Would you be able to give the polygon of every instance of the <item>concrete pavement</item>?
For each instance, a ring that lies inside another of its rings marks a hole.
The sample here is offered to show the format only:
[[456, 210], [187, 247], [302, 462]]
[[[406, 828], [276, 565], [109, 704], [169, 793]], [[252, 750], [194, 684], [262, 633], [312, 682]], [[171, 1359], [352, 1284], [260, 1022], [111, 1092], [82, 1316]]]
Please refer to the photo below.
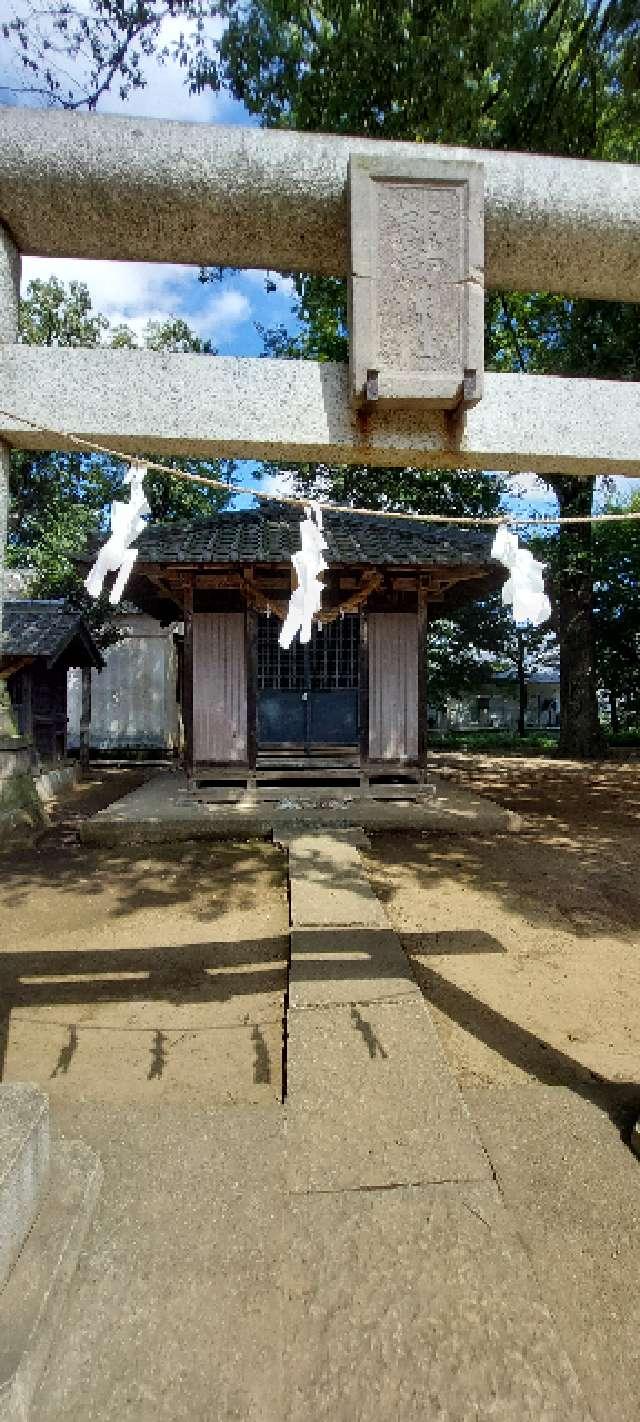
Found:
[[[364, 873], [356, 835], [289, 838], [292, 949], [287, 1044], [288, 1093], [285, 1107], [216, 1110], [133, 1107], [125, 1114], [109, 1107], [60, 1106], [57, 1122], [101, 1151], [106, 1175], [96, 1226], [84, 1253], [64, 1332], [40, 1395], [36, 1421], [197, 1418], [300, 1422], [305, 1419], [440, 1419], [445, 1422], [600, 1421], [599, 1397], [571, 1330], [557, 1326], [563, 1291], [550, 1291], [522, 1243], [521, 1209], [506, 1210], [493, 1160], [500, 1153], [486, 1113], [479, 1130], [444, 1061], [431, 1017]], [[323, 900], [329, 923], [320, 923]]]

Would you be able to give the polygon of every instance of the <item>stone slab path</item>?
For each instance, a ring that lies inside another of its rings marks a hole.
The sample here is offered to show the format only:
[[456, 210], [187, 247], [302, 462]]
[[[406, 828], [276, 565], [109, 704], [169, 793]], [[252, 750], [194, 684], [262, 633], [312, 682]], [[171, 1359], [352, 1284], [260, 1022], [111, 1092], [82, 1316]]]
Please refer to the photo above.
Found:
[[[287, 1025], [287, 1096], [285, 1108], [131, 1110], [125, 1116], [109, 1108], [103, 1199], [68, 1308], [65, 1328], [41, 1392], [36, 1422], [81, 1418], [83, 1422], [171, 1422], [178, 1418], [252, 1422], [376, 1422], [388, 1418], [450, 1422], [586, 1422], [592, 1415], [499, 1190], [487, 1154], [441, 1052], [433, 1024], [400, 946], [364, 873], [357, 833], [287, 834], [283, 836], [290, 863], [291, 955]], [[104, 1111], [82, 1106], [58, 1121], [91, 1143], [105, 1127]]]
[[292, 932], [287, 1057], [287, 1282], [285, 1341], [285, 1417], [292, 1419], [456, 1419], [583, 1419], [592, 1416], [520, 1243], [500, 1199], [490, 1163], [439, 1046], [432, 1020], [402, 950], [366, 877], [358, 849], [358, 836], [318, 834], [288, 840]]

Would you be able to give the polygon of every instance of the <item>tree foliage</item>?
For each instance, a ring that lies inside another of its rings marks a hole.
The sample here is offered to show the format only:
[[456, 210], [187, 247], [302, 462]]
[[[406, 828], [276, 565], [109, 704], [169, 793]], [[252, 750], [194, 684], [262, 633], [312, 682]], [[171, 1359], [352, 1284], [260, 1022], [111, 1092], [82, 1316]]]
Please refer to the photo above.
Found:
[[[640, 522], [620, 524], [598, 524], [595, 532], [593, 564], [594, 578], [594, 620], [598, 684], [608, 699], [611, 728], [615, 733], [620, 727], [621, 719], [632, 720], [637, 724], [640, 713]], [[636, 495], [630, 502], [630, 508], [640, 514], [640, 496]]]
[[[113, 637], [112, 610], [105, 598], [94, 604], [84, 593], [76, 558], [92, 539], [107, 532], [109, 506], [114, 499], [127, 498], [123, 481], [125, 463], [99, 454], [17, 450], [12, 453], [7, 562], [28, 570], [33, 595], [68, 598], [83, 609], [103, 646]], [[95, 347], [105, 342], [133, 349], [138, 343], [135, 333], [124, 325], [112, 331], [106, 318], [93, 311], [88, 287], [74, 281], [67, 286], [55, 278], [31, 281], [21, 306], [20, 340], [27, 344]], [[184, 482], [151, 470], [145, 483], [153, 519], [170, 520], [208, 514], [225, 502], [224, 492]], [[202, 341], [181, 318], [172, 317], [161, 323], [150, 322], [145, 333], [145, 346], [154, 350], [175, 350], [211, 353], [210, 343]], [[179, 467], [191, 473], [229, 479], [233, 468], [231, 461], [153, 460]]]
[[180, 65], [192, 92], [227, 86], [264, 124], [423, 141], [464, 143], [615, 158], [628, 155], [628, 134], [636, 131], [639, 116], [640, 24], [635, 0], [452, 0], [386, 0], [226, 0], [88, 0], [81, 8], [62, 0], [8, 0], [0, 31], [13, 52], [25, 83], [18, 88], [66, 107], [93, 107], [111, 88], [124, 98], [145, 84], [144, 59], [151, 56]]
[[[11, 14], [4, 26], [5, 37], [18, 46], [27, 78], [57, 103], [92, 106], [111, 83], [125, 94], [143, 82], [141, 59], [155, 50], [168, 59], [161, 28], [168, 15], [185, 20], [173, 51], [192, 90], [224, 86], [266, 125], [427, 142], [467, 144], [609, 159], [637, 159], [640, 110], [640, 17], [635, 0], [448, 0], [386, 0], [219, 0], [88, 0], [80, 12], [45, 0], [44, 8]], [[487, 359], [492, 368], [637, 379], [639, 341], [638, 310], [618, 305], [569, 301], [543, 294], [492, 293], [487, 300]], [[590, 754], [597, 746], [594, 574], [599, 551], [590, 529], [566, 530], [558, 543], [554, 593], [561, 639], [564, 751]], [[442, 497], [435, 492], [437, 481], [408, 471], [349, 471], [306, 468], [299, 476], [309, 487], [320, 483], [352, 501], [377, 497], [393, 506], [424, 507], [447, 498], [452, 513], [466, 502], [487, 508], [482, 483], [459, 484], [454, 497], [452, 476], [443, 476]], [[346, 299], [342, 282], [299, 275], [296, 279], [297, 307], [303, 334], [293, 339], [282, 329], [264, 334], [267, 353], [344, 360], [346, 341]], [[592, 494], [590, 482], [550, 478], [564, 513], [590, 511]], [[84, 62], [83, 83], [71, 94], [61, 76], [62, 59]], [[227, 23], [219, 43], [212, 39], [211, 20]]]

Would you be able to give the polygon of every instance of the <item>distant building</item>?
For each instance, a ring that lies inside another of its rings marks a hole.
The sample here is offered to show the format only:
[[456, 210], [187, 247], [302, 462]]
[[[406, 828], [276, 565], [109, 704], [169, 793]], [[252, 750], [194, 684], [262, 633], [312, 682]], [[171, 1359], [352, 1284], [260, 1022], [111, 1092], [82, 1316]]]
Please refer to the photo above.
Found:
[[[519, 714], [518, 686], [512, 672], [502, 672], [497, 674], [474, 694], [463, 698], [447, 698], [445, 708], [430, 708], [430, 723], [441, 730], [488, 729], [517, 730]], [[551, 667], [528, 673], [526, 678], [527, 702], [525, 725], [528, 730], [557, 729], [560, 723], [560, 675], [558, 667]]]
[[103, 665], [101, 654], [84, 619], [63, 601], [19, 597], [4, 602], [2, 653], [0, 660], [0, 673], [7, 684], [13, 714], [19, 734], [30, 739], [38, 756], [47, 763], [63, 759], [67, 749], [67, 677], [70, 668], [93, 667], [97, 673]]
[[[90, 744], [92, 750], [106, 752], [171, 754], [179, 748], [180, 728], [178, 697], [178, 661], [174, 630], [161, 625], [156, 618], [127, 607], [117, 621], [122, 639], [104, 651], [105, 666], [99, 675], [92, 673], [92, 694]], [[72, 670], [68, 680], [69, 746], [75, 748], [80, 745], [81, 675]]]

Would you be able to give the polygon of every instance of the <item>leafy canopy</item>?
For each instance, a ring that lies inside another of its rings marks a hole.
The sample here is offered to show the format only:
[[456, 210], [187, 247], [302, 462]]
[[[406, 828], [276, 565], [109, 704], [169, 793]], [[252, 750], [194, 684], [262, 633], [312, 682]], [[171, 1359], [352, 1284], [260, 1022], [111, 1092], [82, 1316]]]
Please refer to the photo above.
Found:
[[[17, 450], [11, 454], [10, 503], [7, 562], [28, 570], [33, 595], [69, 598], [85, 612], [103, 645], [113, 639], [112, 610], [105, 598], [95, 604], [84, 593], [75, 559], [90, 540], [107, 531], [110, 502], [127, 496], [123, 482], [125, 463], [102, 455]], [[20, 339], [24, 344], [95, 347], [103, 343], [134, 349], [138, 343], [135, 333], [124, 325], [111, 330], [107, 318], [93, 311], [88, 288], [75, 280], [67, 285], [55, 278], [31, 281], [21, 306]], [[146, 488], [153, 519], [167, 520], [205, 515], [225, 503], [224, 492], [190, 484], [152, 470], [147, 476]], [[148, 349], [189, 351], [211, 354], [211, 343], [202, 340], [181, 318], [171, 317], [163, 322], [149, 322], [143, 342]], [[230, 480], [233, 467], [231, 461], [159, 460], [153, 462], [172, 464], [192, 473]]]

